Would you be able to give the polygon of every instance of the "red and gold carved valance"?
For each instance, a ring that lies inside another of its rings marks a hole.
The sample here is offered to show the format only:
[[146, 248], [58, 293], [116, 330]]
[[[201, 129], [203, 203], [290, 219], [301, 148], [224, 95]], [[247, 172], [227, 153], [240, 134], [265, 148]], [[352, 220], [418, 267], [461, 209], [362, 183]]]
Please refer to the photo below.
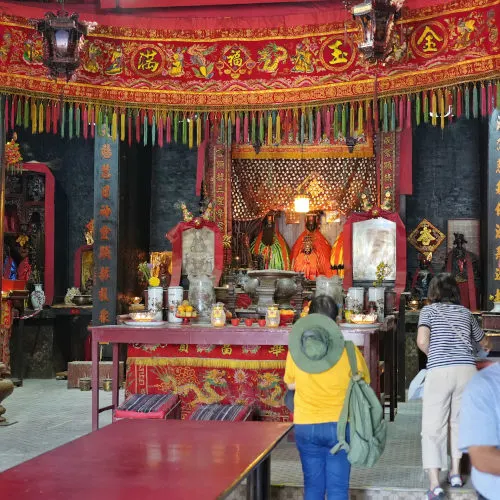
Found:
[[383, 97], [454, 85], [458, 83], [498, 78], [500, 71], [500, 45], [498, 41], [498, 21], [500, 6], [498, 0], [459, 0], [449, 4], [411, 12], [396, 25], [392, 35], [392, 52], [384, 64], [366, 65], [357, 49], [360, 33], [353, 23], [310, 26], [291, 29], [210, 30], [182, 32], [101, 26], [88, 36], [83, 46], [82, 63], [75, 80], [69, 83], [47, 79], [42, 60], [42, 38], [24, 19], [4, 15], [0, 16], [0, 91], [52, 99], [63, 97], [66, 101], [105, 104], [111, 107], [143, 108], [156, 110], [176, 109], [181, 111], [267, 109], [290, 108], [298, 104], [308, 106], [373, 98], [376, 78], [377, 95]]

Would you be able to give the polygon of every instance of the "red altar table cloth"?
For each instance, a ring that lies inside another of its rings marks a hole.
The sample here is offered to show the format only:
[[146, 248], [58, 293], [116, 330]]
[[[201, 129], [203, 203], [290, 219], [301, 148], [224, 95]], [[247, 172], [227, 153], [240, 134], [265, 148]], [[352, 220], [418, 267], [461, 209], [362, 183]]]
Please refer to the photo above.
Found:
[[[270, 453], [291, 428], [291, 424], [254, 422], [207, 422], [164, 420], [124, 420], [82, 437], [12, 468], [0, 475], [0, 489], [3, 498], [19, 500], [126, 500], [163, 498], [174, 500], [225, 498], [236, 485], [246, 477], [252, 480], [252, 474], [264, 464], [269, 473]], [[270, 473], [261, 484], [263, 490], [269, 491]]]

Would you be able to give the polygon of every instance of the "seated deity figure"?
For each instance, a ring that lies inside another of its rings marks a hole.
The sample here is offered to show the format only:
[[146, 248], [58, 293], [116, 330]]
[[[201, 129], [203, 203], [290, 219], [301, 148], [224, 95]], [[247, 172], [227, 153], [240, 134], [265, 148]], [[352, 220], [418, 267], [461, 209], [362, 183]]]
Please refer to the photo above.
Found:
[[323, 275], [328, 277], [332, 276], [332, 271], [330, 263], [331, 247], [328, 241], [319, 230], [319, 214], [315, 213], [310, 213], [306, 215], [305, 229], [298, 238], [293, 246], [291, 254], [292, 270], [304, 273], [305, 278], [309, 280], [315, 280], [317, 276]]
[[276, 226], [274, 215], [269, 212], [263, 222], [262, 230], [253, 241], [251, 245], [251, 251], [253, 255], [261, 256], [263, 261], [264, 269], [290, 270], [289, 248], [286, 242], [279, 232]]

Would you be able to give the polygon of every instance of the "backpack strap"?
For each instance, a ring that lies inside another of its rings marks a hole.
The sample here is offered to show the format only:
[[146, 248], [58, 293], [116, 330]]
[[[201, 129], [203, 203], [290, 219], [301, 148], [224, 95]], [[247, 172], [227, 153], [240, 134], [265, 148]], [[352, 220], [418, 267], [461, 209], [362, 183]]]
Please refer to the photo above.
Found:
[[359, 380], [360, 376], [358, 372], [356, 354], [353, 342], [351, 341], [346, 341], [345, 345], [347, 352], [352, 376], [347, 390], [342, 410], [337, 425], [337, 437], [338, 443], [331, 449], [330, 453], [335, 454], [340, 450], [344, 450], [348, 453], [350, 448], [346, 438], [346, 433], [349, 414], [349, 406], [352, 390], [355, 383]]

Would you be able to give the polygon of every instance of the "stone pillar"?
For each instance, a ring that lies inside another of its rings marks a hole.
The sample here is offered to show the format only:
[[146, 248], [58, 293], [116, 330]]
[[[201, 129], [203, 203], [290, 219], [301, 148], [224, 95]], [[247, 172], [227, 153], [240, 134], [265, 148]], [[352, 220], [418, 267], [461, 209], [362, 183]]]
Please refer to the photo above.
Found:
[[[488, 185], [487, 196], [487, 215], [486, 219], [487, 235], [486, 290], [486, 299], [491, 295], [496, 296], [497, 291], [500, 297], [500, 111], [496, 108], [489, 118], [488, 137], [488, 168], [487, 181]], [[489, 304], [487, 300], [484, 301]]]

